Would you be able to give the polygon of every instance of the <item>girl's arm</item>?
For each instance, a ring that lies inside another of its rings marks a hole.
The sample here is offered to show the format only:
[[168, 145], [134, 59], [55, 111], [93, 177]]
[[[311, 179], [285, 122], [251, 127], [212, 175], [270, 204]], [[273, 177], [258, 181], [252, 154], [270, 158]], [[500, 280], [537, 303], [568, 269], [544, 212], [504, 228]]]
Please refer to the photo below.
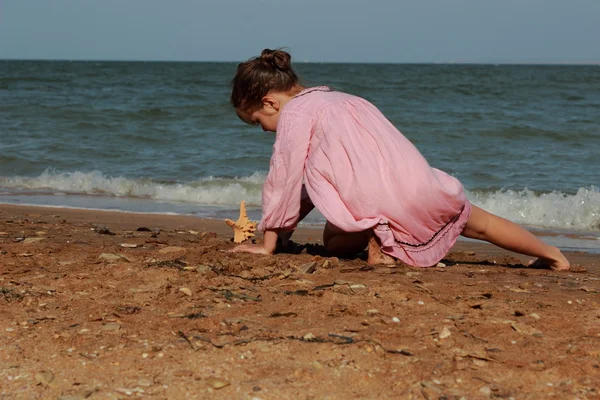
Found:
[[305, 197], [302, 192], [305, 164], [308, 154], [313, 125], [311, 116], [296, 111], [284, 112], [279, 117], [277, 128], [277, 135], [274, 145], [268, 174], [263, 185], [262, 202], [262, 218], [257, 229], [261, 231], [280, 228], [284, 231], [290, 231], [294, 229], [300, 218], [301, 200]]
[[257, 228], [258, 231], [265, 231], [263, 244], [241, 245], [232, 250], [264, 254], [273, 254], [276, 249], [278, 235], [295, 230], [297, 224], [312, 208], [312, 204], [304, 204], [309, 195], [303, 196], [303, 180], [305, 164], [308, 153], [313, 124], [310, 116], [300, 112], [295, 111], [291, 112], [282, 112], [279, 118], [277, 128], [277, 135], [273, 150], [268, 174], [263, 185], [262, 202], [262, 218]]
[[[232, 251], [237, 252], [239, 251], [244, 252], [248, 252], [260, 254], [272, 254], [276, 251], [278, 238], [281, 238], [282, 244], [281, 242], [282, 247], [288, 247], [288, 242], [294, 231], [284, 231], [277, 229], [275, 230], [266, 230], [264, 234], [263, 244], [244, 244], [236, 246]], [[314, 206], [307, 196], [301, 200], [301, 205], [300, 209], [299, 222], [303, 219], [313, 210]]]
[[[285, 231], [278, 229], [266, 230], [264, 234], [264, 239], [262, 244], [244, 244], [236, 246], [232, 251], [237, 252], [239, 251], [244, 252], [248, 252], [260, 254], [274, 254], [277, 248], [277, 242], [279, 238], [281, 241], [281, 247], [287, 247], [289, 240], [294, 232], [294, 230], [290, 231]], [[314, 205], [308, 196], [304, 188], [303, 187], [298, 222], [302, 221], [314, 208]]]
[[[307, 194], [305, 196], [305, 190], [303, 187], [303, 195], [301, 200], [299, 217], [298, 219], [298, 223], [304, 219], [315, 207], [310, 199]], [[284, 249], [288, 246], [288, 242], [295, 230], [291, 230], [293, 231], [280, 232], [279, 237], [281, 240], [281, 245]]]
[[263, 243], [249, 244], [242, 244], [237, 246], [230, 251], [234, 252], [246, 252], [258, 254], [262, 254], [269, 255], [274, 254], [276, 249], [279, 230], [266, 230], [264, 233], [264, 238]]

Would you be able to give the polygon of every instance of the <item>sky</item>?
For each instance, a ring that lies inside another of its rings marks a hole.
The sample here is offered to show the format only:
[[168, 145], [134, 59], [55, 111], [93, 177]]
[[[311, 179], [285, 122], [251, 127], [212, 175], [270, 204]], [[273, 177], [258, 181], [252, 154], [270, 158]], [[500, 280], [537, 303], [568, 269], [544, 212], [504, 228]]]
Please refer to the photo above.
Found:
[[315, 62], [436, 63], [446, 62], [575, 63], [600, 63], [600, 0], [268, 0], [0, 0], [0, 59], [138, 60], [201, 61], [242, 61], [259, 54], [262, 49], [283, 47], [292, 53], [295, 60]]

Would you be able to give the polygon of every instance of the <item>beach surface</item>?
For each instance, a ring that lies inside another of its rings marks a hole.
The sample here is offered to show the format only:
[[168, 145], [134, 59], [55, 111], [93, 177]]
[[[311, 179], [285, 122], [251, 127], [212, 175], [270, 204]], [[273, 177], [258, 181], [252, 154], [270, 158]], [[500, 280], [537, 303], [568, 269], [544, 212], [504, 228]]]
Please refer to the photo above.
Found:
[[483, 243], [459, 241], [439, 266], [422, 270], [405, 266], [368, 266], [363, 253], [352, 260], [324, 256], [319, 230], [299, 229], [293, 238], [297, 244], [292, 253], [265, 256], [226, 252], [234, 247], [232, 231], [224, 222], [193, 217], [6, 205], [0, 207], [0, 399], [121, 399], [132, 398], [181, 399], [455, 399], [600, 399], [600, 254], [566, 252], [575, 267], [566, 272], [526, 268], [527, 258]]

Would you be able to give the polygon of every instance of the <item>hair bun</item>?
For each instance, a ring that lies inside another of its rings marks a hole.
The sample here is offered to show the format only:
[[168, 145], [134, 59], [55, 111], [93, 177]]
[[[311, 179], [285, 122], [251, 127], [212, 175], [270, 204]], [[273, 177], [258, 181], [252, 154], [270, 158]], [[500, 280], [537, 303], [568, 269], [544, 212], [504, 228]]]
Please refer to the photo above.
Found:
[[285, 51], [278, 49], [274, 50], [268, 49], [264, 49], [261, 53], [260, 58], [265, 64], [275, 69], [285, 72], [291, 70], [291, 55]]

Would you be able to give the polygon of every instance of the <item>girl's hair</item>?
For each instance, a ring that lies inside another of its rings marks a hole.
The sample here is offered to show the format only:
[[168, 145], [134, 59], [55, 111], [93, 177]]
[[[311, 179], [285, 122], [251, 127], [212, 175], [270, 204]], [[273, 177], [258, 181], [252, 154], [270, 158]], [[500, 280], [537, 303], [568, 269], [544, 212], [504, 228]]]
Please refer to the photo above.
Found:
[[299, 80], [291, 65], [291, 55], [285, 51], [278, 49], [274, 50], [268, 49], [264, 49], [259, 57], [255, 57], [245, 62], [238, 65], [237, 72], [231, 83], [232, 85], [231, 103], [236, 110], [253, 111], [261, 108], [263, 97], [271, 91], [286, 92], [290, 90], [295, 86], [299, 85]]

